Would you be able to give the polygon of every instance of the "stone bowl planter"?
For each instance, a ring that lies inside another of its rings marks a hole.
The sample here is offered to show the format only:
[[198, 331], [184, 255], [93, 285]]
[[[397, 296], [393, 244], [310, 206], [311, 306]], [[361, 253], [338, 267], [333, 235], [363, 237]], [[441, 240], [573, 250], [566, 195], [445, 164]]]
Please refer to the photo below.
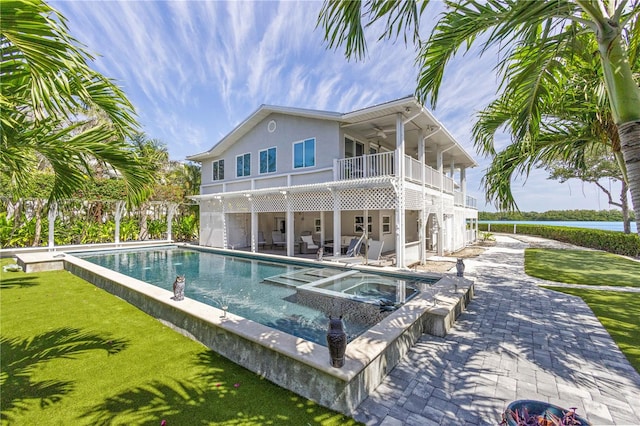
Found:
[[582, 417], [575, 414], [575, 409], [564, 409], [558, 406], [541, 401], [531, 400], [520, 400], [511, 402], [503, 414], [503, 420], [500, 425], [515, 426], [530, 426], [528, 425], [552, 426], [556, 425], [561, 426], [577, 425], [584, 426], [591, 426], [591, 423]]

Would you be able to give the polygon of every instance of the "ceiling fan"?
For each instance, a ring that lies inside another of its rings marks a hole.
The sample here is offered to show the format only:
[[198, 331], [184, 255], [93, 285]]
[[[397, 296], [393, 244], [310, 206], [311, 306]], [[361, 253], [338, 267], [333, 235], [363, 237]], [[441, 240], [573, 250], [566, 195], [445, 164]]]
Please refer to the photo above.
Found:
[[367, 135], [365, 136], [368, 138], [374, 137], [378, 137], [384, 139], [388, 138], [387, 137], [387, 133], [394, 133], [395, 131], [395, 127], [386, 128], [382, 128], [377, 126], [373, 126], [373, 128], [374, 132]]

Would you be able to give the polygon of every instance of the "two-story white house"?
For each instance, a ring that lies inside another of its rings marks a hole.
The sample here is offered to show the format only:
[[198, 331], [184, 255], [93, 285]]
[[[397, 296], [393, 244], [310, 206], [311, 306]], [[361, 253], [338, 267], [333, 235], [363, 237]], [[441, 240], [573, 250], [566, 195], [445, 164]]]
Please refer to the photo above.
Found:
[[475, 240], [477, 232], [476, 200], [466, 194], [466, 169], [478, 165], [435, 117], [412, 96], [348, 113], [341, 113], [265, 105], [260, 107], [208, 151], [187, 158], [202, 164], [201, 195], [194, 197], [200, 203], [200, 245], [227, 248], [247, 247], [256, 251], [282, 237], [278, 245], [289, 256], [294, 256], [302, 235], [311, 235], [319, 245], [337, 247], [338, 241], [343, 247], [352, 236], [360, 237], [366, 230], [368, 238], [383, 241], [385, 252], [394, 251], [398, 267], [424, 262], [429, 250], [441, 254], [457, 250]]

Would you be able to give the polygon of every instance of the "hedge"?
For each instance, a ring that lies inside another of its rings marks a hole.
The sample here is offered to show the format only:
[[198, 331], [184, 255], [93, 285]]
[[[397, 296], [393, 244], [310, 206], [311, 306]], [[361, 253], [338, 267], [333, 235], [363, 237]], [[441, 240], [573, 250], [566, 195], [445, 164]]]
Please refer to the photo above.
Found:
[[[616, 254], [634, 257], [640, 257], [640, 237], [636, 234], [626, 234], [621, 232], [572, 227], [528, 224], [518, 224], [514, 229], [514, 224], [501, 224], [491, 223], [491, 232], [508, 233], [514, 233], [537, 236], [573, 244], [576, 245], [605, 251]], [[481, 231], [488, 231], [488, 224], [479, 224], [478, 229]]]

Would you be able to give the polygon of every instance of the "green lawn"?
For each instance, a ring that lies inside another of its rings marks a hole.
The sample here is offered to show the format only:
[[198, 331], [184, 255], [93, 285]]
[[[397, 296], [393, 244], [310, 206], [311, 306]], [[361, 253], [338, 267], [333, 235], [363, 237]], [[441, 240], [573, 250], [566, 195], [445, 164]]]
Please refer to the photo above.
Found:
[[[159, 425], [164, 418], [168, 425], [288, 425], [320, 424], [325, 425], [357, 424], [352, 420], [281, 388], [214, 353], [202, 345], [179, 334], [127, 303], [64, 271], [31, 274], [0, 272], [0, 299], [1, 347], [0, 402], [2, 423], [32, 425], [57, 424], [91, 425], [140, 424]], [[10, 259], [0, 260], [0, 265], [12, 263]]]
[[576, 289], [561, 287], [544, 287], [557, 291], [578, 296], [586, 302], [614, 340], [634, 368], [640, 373], [640, 293]]
[[548, 280], [572, 284], [619, 286], [640, 287], [640, 262], [635, 262], [626, 258], [605, 252], [581, 250], [545, 249], [525, 249], [525, 272], [529, 275]]

